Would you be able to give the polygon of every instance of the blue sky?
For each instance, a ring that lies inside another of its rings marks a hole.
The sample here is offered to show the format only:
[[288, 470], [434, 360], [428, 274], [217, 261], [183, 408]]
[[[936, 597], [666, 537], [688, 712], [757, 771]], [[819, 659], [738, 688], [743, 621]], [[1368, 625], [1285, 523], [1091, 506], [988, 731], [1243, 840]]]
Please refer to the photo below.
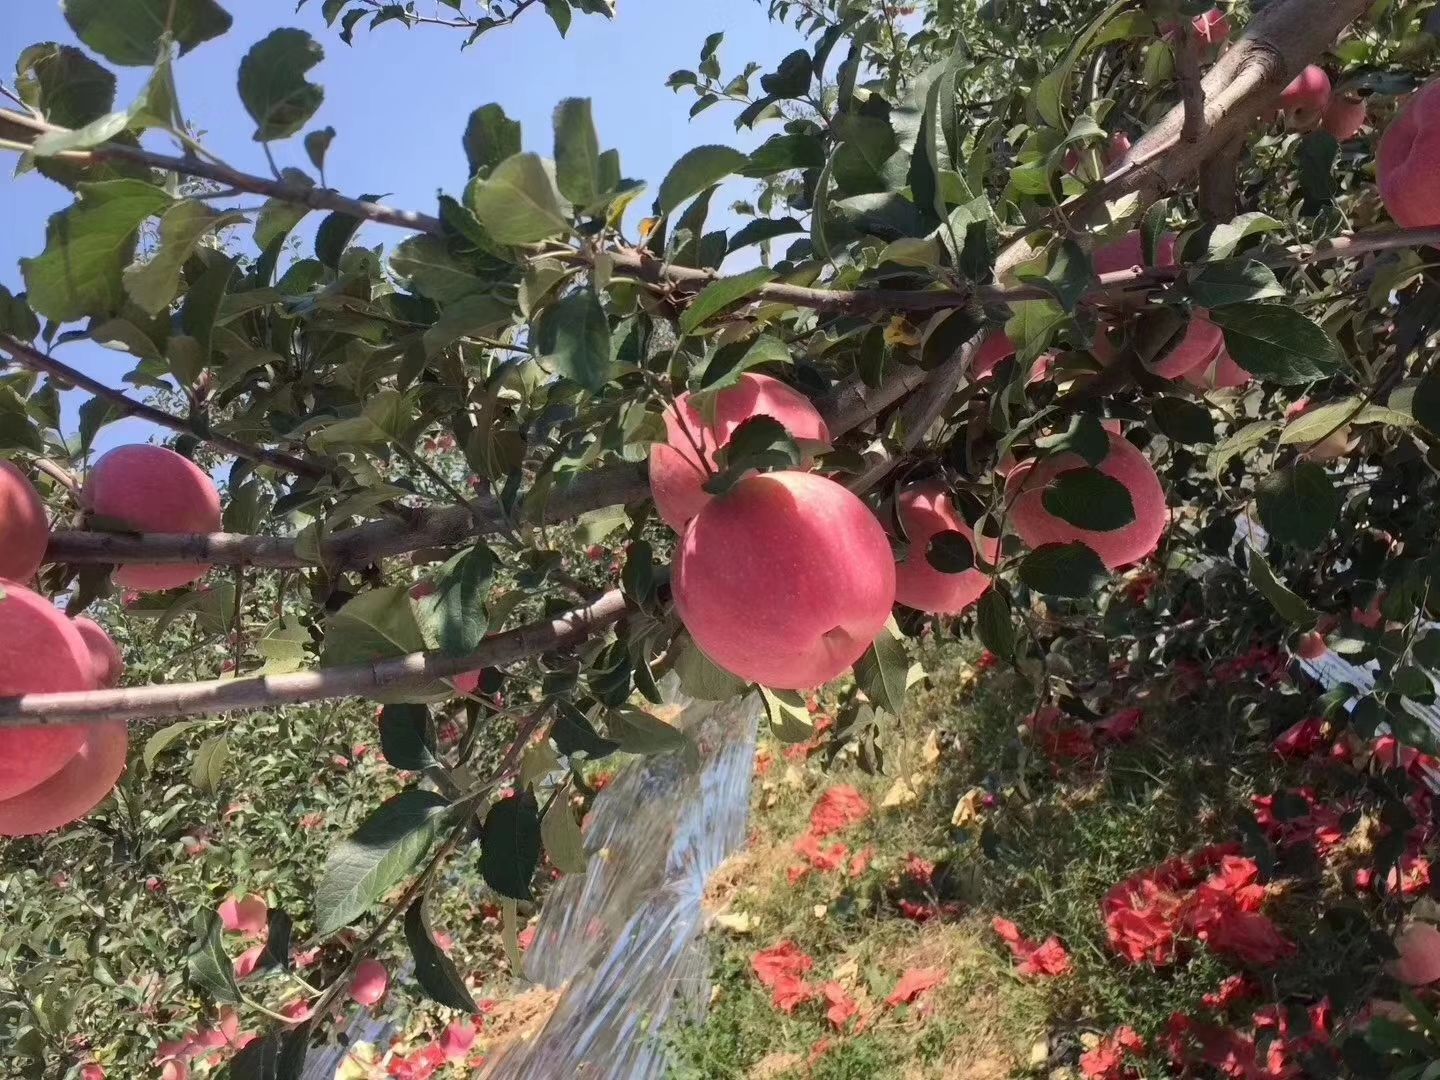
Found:
[[[279, 25], [309, 30], [325, 49], [325, 59], [308, 77], [325, 87], [326, 101], [310, 126], [338, 129], [325, 166], [330, 185], [349, 194], [384, 191], [393, 205], [432, 211], [437, 190], [458, 194], [467, 178], [461, 138], [470, 111], [493, 100], [522, 123], [525, 148], [550, 156], [552, 107], [564, 97], [591, 97], [601, 146], [619, 148], [624, 174], [657, 185], [675, 159], [692, 146], [716, 141], [747, 150], [775, 130], [734, 131], [735, 108], [718, 104], [691, 121], [692, 93], [674, 94], [664, 82], [674, 68], [694, 68], [706, 34], [723, 29], [722, 63], [727, 77], [753, 58], [768, 70], [802, 42], [793, 29], [769, 21], [760, 0], [621, 0], [615, 20], [577, 14], [564, 41], [538, 4], [513, 25], [495, 30], [462, 52], [460, 31], [429, 27], [360, 30], [349, 48], [324, 24], [319, 0], [296, 12], [292, 0], [221, 0], [236, 22], [229, 34], [196, 48], [176, 68], [182, 106], [210, 149], [241, 170], [263, 174], [268, 168], [236, 93], [236, 70], [247, 49]], [[70, 202], [67, 191], [35, 174], [0, 181], [0, 282], [15, 291], [23, 287], [16, 259], [42, 250], [46, 217]], [[6, 0], [6, 18], [0, 28], [0, 63], [12, 83], [14, 58], [29, 44], [46, 40], [77, 44], [55, 0]], [[61, 349], [61, 358], [118, 387], [130, 358], [84, 344]], [[146, 437], [146, 427], [130, 420], [105, 429], [99, 447]], [[299, 137], [272, 145], [278, 164], [309, 168]], [[144, 77], [143, 69], [122, 69], [119, 102], [125, 105]], [[359, 241], [394, 243], [393, 230], [368, 224]], [[438, 6], [434, 0], [419, 0], [422, 14]], [[234, 234], [248, 246], [248, 228]]]

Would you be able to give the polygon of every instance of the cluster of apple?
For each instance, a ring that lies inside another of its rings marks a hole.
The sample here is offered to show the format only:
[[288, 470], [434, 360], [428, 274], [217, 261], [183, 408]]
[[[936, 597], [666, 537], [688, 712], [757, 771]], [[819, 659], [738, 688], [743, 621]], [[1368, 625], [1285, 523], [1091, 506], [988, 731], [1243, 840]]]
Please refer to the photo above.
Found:
[[[109, 688], [119, 683], [123, 665], [119, 648], [100, 626], [86, 617], [69, 618], [52, 602], [23, 583], [33, 580], [45, 555], [50, 526], [39, 493], [13, 464], [0, 461], [0, 697]], [[0, 836], [26, 836], [50, 831], [85, 815], [113, 789], [124, 769], [128, 744], [126, 724], [116, 721], [82, 726], [51, 726], [0, 730]], [[97, 522], [142, 532], [196, 533], [217, 531], [221, 518], [220, 499], [212, 479], [182, 455], [158, 446], [134, 445], [114, 449], [96, 461], [81, 492], [81, 502]], [[196, 565], [124, 565], [115, 569], [116, 582], [144, 592], [173, 588], [201, 578], [209, 567]]]

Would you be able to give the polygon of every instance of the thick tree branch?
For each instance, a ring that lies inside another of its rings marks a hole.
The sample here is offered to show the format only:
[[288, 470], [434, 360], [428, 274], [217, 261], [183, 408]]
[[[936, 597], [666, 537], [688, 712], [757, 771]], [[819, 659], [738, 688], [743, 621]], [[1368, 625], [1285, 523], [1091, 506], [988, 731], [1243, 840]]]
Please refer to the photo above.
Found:
[[366, 697], [424, 687], [434, 681], [486, 667], [498, 667], [575, 644], [618, 620], [626, 610], [621, 590], [611, 590], [593, 602], [552, 619], [543, 620], [486, 638], [473, 653], [459, 658], [436, 652], [416, 653], [385, 660], [282, 675], [94, 691], [32, 695], [0, 699], [0, 728], [97, 723], [116, 720], [149, 720], [217, 713], [347, 697]]
[[1177, 39], [1172, 46], [1177, 81], [1182, 98], [1183, 116], [1181, 137], [1184, 142], [1193, 144], [1198, 142], [1204, 129], [1205, 91], [1199, 64], [1198, 44], [1194, 28], [1188, 20], [1182, 18]]
[[192, 435], [235, 456], [290, 473], [313, 478], [323, 477], [328, 472], [324, 467], [283, 452], [256, 447], [218, 433], [198, 430], [190, 421], [137, 401], [120, 391], [113, 389], [4, 333], [0, 333], [0, 352], [6, 353], [18, 364], [33, 371], [45, 373], [69, 383], [111, 403], [124, 415], [138, 418], [179, 433]]

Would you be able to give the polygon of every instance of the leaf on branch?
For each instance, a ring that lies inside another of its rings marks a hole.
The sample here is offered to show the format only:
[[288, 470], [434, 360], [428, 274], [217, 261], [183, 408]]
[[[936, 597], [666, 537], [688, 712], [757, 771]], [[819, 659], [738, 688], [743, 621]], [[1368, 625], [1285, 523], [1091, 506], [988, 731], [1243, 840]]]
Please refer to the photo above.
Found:
[[1082, 296], [1090, 289], [1096, 278], [1089, 254], [1073, 240], [1066, 238], [1054, 252], [1044, 273], [1024, 272], [1017, 275], [1019, 281], [1045, 289], [1056, 300], [1065, 312], [1072, 312]]
[[486, 176], [503, 161], [521, 152], [521, 124], [509, 119], [500, 104], [490, 103], [475, 109], [470, 115], [462, 141], [471, 175]]
[[669, 215], [687, 199], [708, 187], [743, 169], [747, 160], [746, 155], [732, 148], [720, 145], [704, 145], [686, 152], [675, 164], [660, 185], [655, 206], [656, 216]]
[[151, 66], [159, 60], [162, 40], [167, 31], [179, 46], [182, 56], [203, 42], [224, 35], [232, 25], [232, 17], [214, 0], [63, 0], [62, 7], [67, 22], [83, 44], [113, 63], [124, 66]]
[[116, 77], [80, 50], [71, 46], [48, 42], [30, 46], [22, 51], [16, 62], [16, 89], [24, 102], [44, 115], [48, 122], [66, 128], [80, 128], [106, 115], [113, 107], [116, 88]]
[[776, 738], [787, 744], [801, 744], [809, 741], [815, 735], [815, 722], [807, 707], [803, 697], [799, 692], [787, 690], [772, 690], [760, 687], [771, 730]]
[[259, 142], [287, 138], [299, 132], [319, 108], [324, 98], [323, 88], [306, 80], [305, 74], [323, 60], [323, 49], [306, 31], [292, 28], [279, 28], [251, 48], [241, 62], [238, 77], [239, 94], [249, 114], [256, 124], [253, 140]]
[[464, 656], [474, 651], [485, 637], [489, 623], [485, 605], [495, 573], [496, 560], [490, 549], [482, 545], [477, 545], [449, 559], [434, 576], [435, 591], [419, 601], [425, 628], [441, 650], [451, 656]]
[[412, 788], [393, 796], [376, 809], [350, 837], [340, 843], [331, 853], [316, 893], [317, 931], [323, 935], [334, 933], [360, 917], [418, 867], [429, 853], [448, 818], [449, 804], [440, 794]]
[[381, 752], [386, 762], [396, 769], [420, 772], [440, 764], [436, 756], [436, 744], [429, 709], [421, 704], [402, 703], [386, 705], [382, 709], [379, 720]]
[[537, 354], [559, 374], [592, 393], [598, 392], [609, 380], [613, 371], [611, 331], [603, 308], [595, 289], [587, 287], [576, 290], [543, 310], [535, 325], [535, 347]]
[[956, 530], [943, 530], [932, 535], [928, 543], [924, 555], [927, 563], [938, 572], [948, 574], [957, 574], [972, 570], [975, 565], [975, 551], [971, 540], [963, 533]]
[[564, 99], [556, 108], [553, 120], [556, 173], [559, 190], [564, 197], [578, 206], [591, 205], [603, 192], [600, 176], [600, 151], [592, 117], [591, 100], [583, 98]]
[[1302, 461], [1264, 476], [1256, 485], [1256, 504], [1261, 523], [1274, 540], [1308, 550], [1319, 547], [1335, 527], [1344, 499], [1320, 464]]
[[1213, 310], [1211, 320], [1223, 329], [1226, 349], [1239, 366], [1262, 380], [1282, 384], [1300, 384], [1327, 378], [1340, 370], [1345, 359], [1339, 345], [1323, 328], [1290, 306], [1254, 303], [1241, 303]]
[[180, 276], [184, 265], [207, 235], [244, 222], [244, 215], [237, 213], [219, 213], [199, 201], [185, 200], [169, 207], [160, 219], [159, 246], [148, 262], [133, 264], [124, 271], [122, 278], [126, 292], [134, 303], [148, 314], [155, 316], [168, 309], [180, 287]]
[[776, 277], [775, 271], [767, 267], [757, 267], [737, 275], [718, 279], [707, 286], [692, 299], [680, 319], [680, 328], [683, 333], [692, 333], [708, 319], [748, 296], [762, 286]]
[[518, 900], [528, 900], [532, 898], [531, 883], [539, 862], [542, 845], [538, 808], [534, 795], [526, 791], [499, 800], [489, 809], [481, 830], [481, 870], [486, 883], [500, 895]]
[[899, 716], [904, 705], [910, 662], [908, 654], [892, 616], [871, 645], [853, 667], [856, 684], [877, 708], [882, 708], [894, 715]]
[[187, 956], [187, 971], [189, 983], [206, 993], [218, 1004], [240, 1004], [241, 996], [235, 978], [232, 963], [223, 946], [221, 920], [216, 912], [205, 910], [196, 918], [196, 940]]
[[825, 146], [816, 135], [802, 134], [774, 135], [749, 155], [749, 159], [741, 171], [742, 175], [751, 178], [762, 179], [791, 170], [818, 169], [824, 166], [826, 157]]
[[198, 749], [189, 776], [190, 784], [203, 794], [213, 795], [218, 791], [231, 753], [227, 737], [222, 734], [205, 740]]
[[1066, 470], [1058, 474], [1042, 493], [1042, 504], [1046, 512], [1076, 527], [1091, 531], [1114, 531], [1126, 527], [1135, 520], [1134, 506], [1129, 490], [1119, 481], [1096, 469], [1087, 467]]
[[414, 962], [414, 976], [421, 989], [430, 999], [443, 1006], [475, 1014], [478, 1010], [461, 974], [452, 960], [437, 944], [428, 927], [424, 913], [424, 896], [414, 901], [407, 910], [404, 919], [404, 934]]
[[1011, 660], [1015, 655], [1015, 635], [1009, 599], [999, 587], [987, 590], [976, 605], [976, 632], [983, 646], [1002, 659]]
[[1286, 294], [1269, 266], [1252, 260], [1229, 259], [1204, 264], [1189, 274], [1187, 292], [1194, 303], [1202, 307], [1213, 309], [1235, 304], [1280, 297]]
[[1318, 619], [1316, 612], [1300, 597], [1282, 583], [1261, 552], [1252, 548], [1248, 551], [1249, 572], [1250, 580], [1283, 619], [1300, 629], [1307, 629], [1315, 624]]
[[1042, 594], [1079, 599], [1093, 595], [1108, 575], [1104, 563], [1092, 549], [1083, 543], [1075, 542], [1064, 544], [1046, 544], [1028, 553], [1020, 563], [1019, 578], [1026, 586]]
[[1157, 425], [1162, 433], [1175, 442], [1187, 446], [1213, 443], [1215, 438], [1214, 419], [1209, 410], [1199, 403], [1181, 398], [1162, 396], [1151, 402], [1151, 411]]
[[160, 188], [138, 180], [122, 179], [80, 184], [78, 202], [48, 219], [46, 248], [39, 257], [20, 259], [29, 304], [43, 316], [61, 323], [115, 313], [124, 302], [123, 269], [131, 261], [137, 230], [146, 219], [161, 212], [174, 201]]
[[582, 832], [563, 790], [555, 799], [541, 821], [541, 834], [545, 850], [551, 863], [562, 872], [568, 874], [582, 874], [586, 872], [589, 860], [584, 847]]
[[600, 736], [587, 716], [571, 703], [562, 699], [556, 702], [556, 717], [551, 726], [550, 735], [559, 753], [566, 756], [582, 754], [589, 760], [596, 760], [608, 756], [620, 748], [618, 743]]
[[702, 485], [711, 495], [726, 492], [749, 472], [793, 469], [801, 463], [803, 455], [798, 445], [783, 424], [771, 417], [759, 413], [741, 423], [717, 455], [717, 463], [722, 470]]
[[767, 334], [762, 334], [749, 341], [731, 342], [721, 346], [715, 350], [701, 378], [701, 390], [718, 392], [736, 384], [744, 372], [758, 366], [769, 363], [790, 364], [791, 357], [788, 347], [779, 339]]
[[738, 696], [744, 692], [747, 685], [745, 681], [727, 672], [712, 661], [687, 634], [681, 634], [671, 646], [676, 655], [674, 670], [685, 693], [698, 700], [711, 701], [725, 701]]
[[503, 244], [531, 244], [568, 232], [570, 227], [550, 174], [542, 160], [534, 153], [517, 153], [500, 162], [486, 177], [470, 187], [468, 194], [468, 206], [491, 237]]

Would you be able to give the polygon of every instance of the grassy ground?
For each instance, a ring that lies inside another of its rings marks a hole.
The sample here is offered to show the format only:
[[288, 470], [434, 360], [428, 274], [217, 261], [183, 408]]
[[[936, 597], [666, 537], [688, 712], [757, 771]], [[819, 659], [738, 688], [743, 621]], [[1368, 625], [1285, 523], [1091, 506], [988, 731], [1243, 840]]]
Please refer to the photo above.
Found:
[[[1368, 997], [1381, 961], [1370, 932], [1374, 914], [1351, 898], [1322, 919], [1321, 892], [1333, 899], [1340, 879], [1311, 860], [1279, 857], [1250, 829], [1251, 795], [1274, 793], [1303, 779], [1270, 751], [1271, 738], [1308, 708], [1308, 697], [1236, 685], [1167, 704], [1164, 688], [1148, 693], [1140, 735], [1129, 743], [1102, 749], [1097, 760], [1059, 763], [1044, 757], [1018, 727], [1034, 707], [1030, 691], [1002, 672], [977, 676], [966, 657], [934, 657], [932, 686], [913, 694], [907, 714], [888, 735], [885, 776], [867, 776], [845, 755], [825, 771], [821, 754], [792, 761], [774, 744], [757, 786], [751, 843], [712, 887], [716, 988], [709, 1019], [675, 1033], [680, 1077], [939, 1077], [1074, 1076], [1080, 1055], [1119, 1024], [1153, 1040], [1175, 1013], [1204, 1014], [1203, 996], [1241, 968], [1200, 947], [1163, 969], [1126, 964], [1107, 946], [1100, 904], [1106, 891], [1131, 874], [1204, 845], [1249, 836], [1248, 849], [1269, 872], [1267, 911], [1299, 948], [1294, 957], [1253, 975], [1261, 995], [1243, 1009], [1244, 1021], [1263, 1003], [1306, 1004], [1328, 994], [1340, 1005]], [[804, 862], [794, 847], [819, 796], [836, 785], [854, 785], [874, 809], [864, 820], [824, 840], [875, 853], [864, 872], [812, 869], [794, 882], [787, 873]], [[788, 941], [815, 962], [807, 983], [838, 982], [860, 1010], [841, 1030], [827, 1019], [823, 995], [783, 1012], [751, 966], [754, 955]], [[1058, 937], [1070, 955], [1070, 972], [1056, 978], [1022, 978], [990, 923], [996, 915], [1014, 921], [1028, 938]], [[911, 968], [940, 969], [945, 981], [912, 1005], [889, 1009], [883, 1004], [901, 974]], [[934, 864], [933, 874], [914, 871], [911, 855]], [[1168, 1076], [1159, 1065], [1144, 1064], [1136, 1075]]]

